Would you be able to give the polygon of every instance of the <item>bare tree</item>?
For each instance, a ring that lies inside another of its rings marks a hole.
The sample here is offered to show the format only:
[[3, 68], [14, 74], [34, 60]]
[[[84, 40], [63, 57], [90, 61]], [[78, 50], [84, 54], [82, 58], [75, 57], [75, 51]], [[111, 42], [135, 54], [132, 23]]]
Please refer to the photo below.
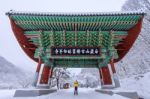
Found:
[[63, 78], [63, 75], [68, 73], [67, 70], [67, 68], [55, 68], [53, 72], [54, 75], [53, 75], [56, 80], [57, 85], [56, 83], [58, 89], [60, 89], [60, 78]]
[[24, 80], [20, 80], [19, 83], [23, 88], [28, 88], [31, 84], [32, 86], [32, 80], [26, 79], [22, 79]]

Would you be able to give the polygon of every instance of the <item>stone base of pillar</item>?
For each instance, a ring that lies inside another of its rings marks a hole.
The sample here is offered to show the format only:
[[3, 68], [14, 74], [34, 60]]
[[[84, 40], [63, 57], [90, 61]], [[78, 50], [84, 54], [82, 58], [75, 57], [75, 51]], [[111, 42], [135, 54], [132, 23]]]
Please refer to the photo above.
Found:
[[35, 87], [38, 89], [50, 89], [50, 88], [49, 84], [39, 84]]
[[115, 88], [114, 85], [101, 85], [101, 89], [111, 89]]
[[95, 91], [100, 93], [110, 95], [114, 95], [114, 94], [122, 96], [128, 99], [140, 99], [140, 98], [137, 92], [132, 90], [125, 90], [123, 89], [119, 90], [115, 91], [117, 90], [105, 89], [96, 89]]
[[14, 96], [15, 97], [20, 98], [18, 99], [23, 98], [27, 99], [25, 98], [29, 97], [34, 97], [38, 99], [40, 99], [36, 97], [38, 96], [47, 95], [58, 91], [55, 89], [40, 89], [42, 88], [38, 89], [34, 90], [36, 89], [26, 89], [16, 90]]

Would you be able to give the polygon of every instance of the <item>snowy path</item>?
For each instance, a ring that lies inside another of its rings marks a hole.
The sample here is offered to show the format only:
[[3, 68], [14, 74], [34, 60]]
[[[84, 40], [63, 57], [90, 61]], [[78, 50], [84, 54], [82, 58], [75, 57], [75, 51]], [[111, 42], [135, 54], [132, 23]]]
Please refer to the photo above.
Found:
[[79, 95], [75, 96], [73, 94], [73, 89], [68, 89], [70, 90], [63, 90], [59, 91], [56, 93], [49, 95], [49, 99], [52, 99], [53, 96], [53, 99], [128, 99], [123, 97], [122, 96], [116, 95], [111, 96], [109, 95], [99, 93], [94, 91], [94, 89], [79, 89]]
[[1, 90], [0, 93], [1, 93], [0, 95], [0, 99], [129, 99], [118, 95], [109, 96], [111, 95], [102, 94], [94, 91], [94, 89], [84, 89], [86, 88], [82, 89], [80, 87], [79, 91], [79, 95], [75, 96], [73, 94], [73, 89], [60, 90], [60, 91], [47, 95], [45, 95], [37, 97], [27, 97], [29, 98], [25, 97], [24, 98], [20, 97], [16, 98], [13, 97], [14, 91], [6, 90], [8, 91], [4, 90], [6, 91]]

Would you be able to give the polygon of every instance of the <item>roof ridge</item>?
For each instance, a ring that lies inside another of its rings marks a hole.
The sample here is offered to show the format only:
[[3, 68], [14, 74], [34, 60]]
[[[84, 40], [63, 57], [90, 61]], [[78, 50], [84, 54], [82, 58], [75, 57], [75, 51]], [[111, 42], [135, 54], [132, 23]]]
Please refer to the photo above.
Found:
[[43, 16], [88, 16], [88, 15], [92, 16], [90, 15], [95, 16], [100, 16], [107, 15], [105, 16], [110, 15], [130, 15], [128, 14], [133, 15], [143, 15], [147, 14], [143, 11], [125, 11], [121, 12], [123, 11], [113, 12], [32, 12], [18, 11], [11, 10], [5, 14], [8, 15], [28, 15]]

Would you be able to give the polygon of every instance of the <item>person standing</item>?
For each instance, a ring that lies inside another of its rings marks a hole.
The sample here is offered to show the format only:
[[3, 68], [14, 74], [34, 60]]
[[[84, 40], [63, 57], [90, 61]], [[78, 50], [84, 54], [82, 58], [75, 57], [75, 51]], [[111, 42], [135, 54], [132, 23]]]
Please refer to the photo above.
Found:
[[78, 95], [78, 87], [79, 85], [77, 79], [74, 83], [74, 95]]

